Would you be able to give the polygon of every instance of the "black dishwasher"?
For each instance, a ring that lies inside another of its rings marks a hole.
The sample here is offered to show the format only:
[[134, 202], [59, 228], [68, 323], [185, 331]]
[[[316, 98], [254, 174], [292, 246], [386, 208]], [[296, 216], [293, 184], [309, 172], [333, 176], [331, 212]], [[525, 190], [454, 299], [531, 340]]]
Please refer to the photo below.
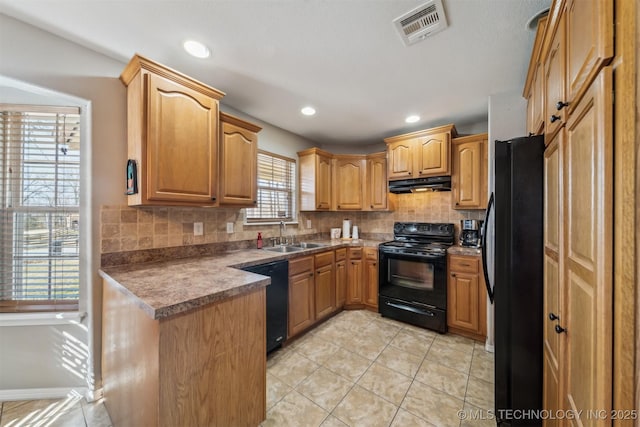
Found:
[[266, 349], [268, 353], [280, 346], [286, 337], [287, 329], [288, 297], [288, 261], [278, 261], [244, 268], [243, 270], [270, 277], [272, 283], [266, 287], [266, 321], [267, 325], [266, 330], [267, 335], [266, 344]]

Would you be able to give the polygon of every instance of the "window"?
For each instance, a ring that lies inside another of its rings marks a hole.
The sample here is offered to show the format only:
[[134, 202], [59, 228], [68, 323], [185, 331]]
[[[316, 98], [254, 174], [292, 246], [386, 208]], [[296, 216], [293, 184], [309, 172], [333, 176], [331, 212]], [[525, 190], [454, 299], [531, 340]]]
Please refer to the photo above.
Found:
[[0, 104], [0, 137], [2, 144], [0, 155], [0, 246], [0, 312], [47, 311], [77, 310], [79, 294], [79, 220], [80, 160], [80, 116], [78, 107], [57, 107], [23, 106]]
[[246, 215], [248, 223], [263, 223], [268, 222], [291, 221], [295, 220], [295, 189], [296, 165], [295, 160], [260, 150], [258, 154], [258, 173], [257, 204], [256, 208], [247, 208]]

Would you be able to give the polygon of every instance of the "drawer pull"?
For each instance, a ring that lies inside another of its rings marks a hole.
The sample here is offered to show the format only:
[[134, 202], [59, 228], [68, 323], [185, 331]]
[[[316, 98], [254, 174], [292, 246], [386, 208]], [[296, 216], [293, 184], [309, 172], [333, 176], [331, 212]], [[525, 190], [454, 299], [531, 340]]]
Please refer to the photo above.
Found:
[[453, 277], [456, 277], [456, 274], [455, 273], [451, 273], [452, 278]]
[[469, 267], [472, 265], [468, 264], [464, 263], [466, 264], [461, 264], [459, 265], [465, 267]]

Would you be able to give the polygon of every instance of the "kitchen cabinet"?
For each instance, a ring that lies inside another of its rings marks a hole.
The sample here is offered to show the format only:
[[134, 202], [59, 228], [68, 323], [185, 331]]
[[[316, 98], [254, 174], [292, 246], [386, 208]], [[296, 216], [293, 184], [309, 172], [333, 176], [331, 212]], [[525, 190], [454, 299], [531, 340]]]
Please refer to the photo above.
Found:
[[315, 297], [314, 276], [314, 256], [303, 256], [289, 261], [289, 299], [288, 322], [288, 338], [292, 337], [305, 330], [311, 326], [315, 321], [315, 314], [314, 301]]
[[364, 291], [364, 303], [366, 308], [376, 312], [378, 311], [378, 248], [368, 247], [364, 249], [365, 264], [363, 273], [364, 275], [363, 279]]
[[328, 211], [333, 209], [333, 194], [332, 190], [333, 168], [333, 154], [316, 148], [312, 148], [297, 153], [299, 158], [298, 164], [299, 168], [300, 208], [301, 211]]
[[342, 248], [340, 249], [336, 249], [335, 254], [335, 276], [336, 298], [336, 309], [338, 310], [345, 306], [347, 285], [347, 277], [346, 256], [347, 248]]
[[377, 211], [386, 211], [395, 209], [396, 199], [396, 195], [389, 193], [388, 189], [387, 166], [387, 154], [384, 152], [366, 155], [367, 163], [366, 169], [367, 177], [365, 184], [366, 197], [365, 204], [366, 210]]
[[479, 256], [459, 255], [448, 255], [447, 306], [447, 324], [450, 332], [460, 334], [479, 341], [484, 341], [486, 337], [486, 307], [487, 301], [485, 283], [481, 265], [481, 260]]
[[257, 426], [266, 418], [266, 354], [265, 287], [192, 309], [187, 312], [158, 319], [150, 317], [130, 295], [124, 293], [109, 280], [103, 280], [103, 322], [102, 369], [105, 403], [114, 426]]
[[452, 144], [453, 171], [452, 178], [452, 196], [454, 205], [454, 209], [486, 209], [487, 203], [487, 175], [488, 159], [487, 154], [488, 138], [488, 134], [473, 135], [453, 139]]
[[364, 210], [364, 205], [366, 178], [365, 171], [366, 163], [365, 156], [359, 155], [334, 155], [334, 162], [335, 184], [334, 191], [336, 199], [335, 206], [338, 211], [345, 210]]
[[388, 180], [407, 179], [425, 177], [451, 175], [450, 149], [451, 139], [458, 135], [454, 125], [448, 125], [439, 127], [392, 137], [384, 139], [387, 146], [387, 166]]
[[524, 89], [523, 95], [527, 100], [527, 130], [529, 134], [540, 134], [543, 132], [544, 120], [544, 78], [543, 47], [544, 37], [548, 18], [546, 16], [538, 19], [538, 26], [534, 43], [533, 52], [530, 61]]
[[334, 259], [335, 251], [329, 251], [315, 255], [314, 259], [315, 269], [314, 287], [315, 291], [314, 293], [315, 299], [314, 303], [315, 309], [315, 320], [321, 320], [336, 311], [336, 290], [337, 284], [335, 280]]
[[347, 253], [347, 294], [345, 306], [351, 308], [363, 308], [364, 306], [362, 280], [363, 280], [362, 247], [349, 247]]
[[566, 108], [565, 83], [565, 24], [564, 13], [559, 18], [554, 32], [552, 33], [549, 48], [544, 60], [546, 90], [545, 97], [545, 141], [547, 144], [564, 124], [566, 120], [565, 115], [568, 109]]
[[221, 130], [220, 147], [220, 178], [219, 205], [226, 205], [252, 207], [256, 205], [257, 197], [257, 164], [258, 142], [257, 133], [262, 129], [251, 123], [225, 113], [221, 112], [220, 117]]
[[135, 54], [119, 78], [127, 87], [128, 158], [137, 161], [138, 194], [128, 195], [128, 205], [150, 205], [213, 206], [217, 204], [218, 177], [217, 173], [218, 155], [218, 103], [225, 94], [171, 69]]

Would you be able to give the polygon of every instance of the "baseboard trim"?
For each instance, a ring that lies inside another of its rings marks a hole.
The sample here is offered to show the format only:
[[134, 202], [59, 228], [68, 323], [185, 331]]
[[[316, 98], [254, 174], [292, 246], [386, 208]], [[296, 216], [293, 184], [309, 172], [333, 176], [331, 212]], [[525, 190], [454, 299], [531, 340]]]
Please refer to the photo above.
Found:
[[[40, 388], [18, 389], [0, 390], [0, 401], [36, 400], [45, 399], [50, 399], [63, 398], [72, 395], [74, 396], [89, 397], [89, 391], [87, 387], [75, 387], [71, 388], [67, 387], [62, 387], [60, 388]], [[100, 395], [103, 393], [99, 390]], [[92, 395], [96, 394], [95, 390]]]

